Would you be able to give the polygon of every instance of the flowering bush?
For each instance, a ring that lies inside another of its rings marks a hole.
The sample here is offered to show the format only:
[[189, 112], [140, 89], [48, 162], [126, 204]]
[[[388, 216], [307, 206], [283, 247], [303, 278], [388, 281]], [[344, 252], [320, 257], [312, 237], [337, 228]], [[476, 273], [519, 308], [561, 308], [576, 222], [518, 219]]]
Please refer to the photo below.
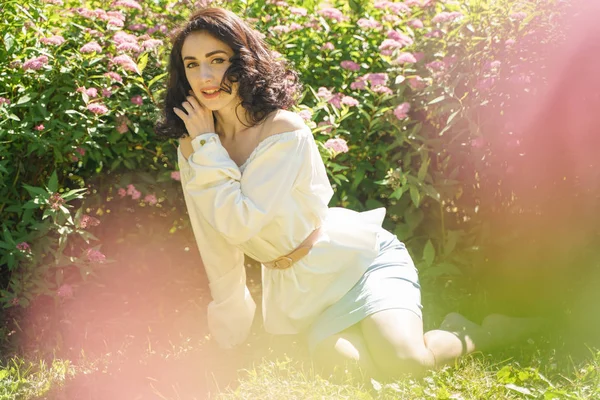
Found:
[[[330, 2], [329, 6], [303, 2], [259, 1], [251, 2], [214, 2], [244, 16], [282, 56], [288, 58], [300, 73], [307, 92], [296, 110], [313, 130], [336, 192], [332, 204], [362, 210], [382, 206], [389, 208], [386, 226], [408, 244], [424, 279], [456, 275], [475, 259], [464, 250], [481, 244], [482, 208], [509, 207], [510, 189], [484, 203], [485, 194], [503, 181], [498, 168], [509, 171], [504, 147], [518, 147], [519, 140], [507, 130], [491, 129], [502, 119], [504, 102], [529, 95], [525, 88], [541, 77], [531, 73], [534, 63], [543, 62], [543, 55], [530, 52], [533, 43], [554, 41], [560, 35], [549, 21], [560, 11], [559, 0], [533, 0], [528, 2], [484, 1], [476, 7], [466, 2], [426, 0]], [[9, 73], [0, 75], [0, 178], [7, 184], [0, 188], [0, 213], [5, 236], [0, 245], [11, 251], [2, 261], [13, 263], [2, 279], [12, 282], [18, 270], [40, 263], [42, 276], [46, 276], [47, 261], [37, 255], [54, 248], [55, 259], [62, 267], [66, 260], [61, 254], [72, 235], [81, 235], [117, 205], [152, 207], [162, 216], [169, 209], [184, 210], [174, 143], [157, 141], [152, 134], [165, 84], [167, 33], [188, 17], [195, 7], [211, 3], [159, 0], [152, 2], [121, 0], [105, 4], [49, 0], [41, 3], [27, 0], [4, 5], [6, 32], [0, 58]], [[46, 209], [22, 208], [31, 189], [49, 181], [57, 183], [51, 193], [36, 189], [36, 208], [45, 203]], [[96, 248], [81, 256], [69, 255], [81, 267], [104, 259]], [[45, 286], [61, 297], [70, 297], [73, 293], [71, 283], [56, 282]], [[13, 284], [3, 295], [3, 304], [13, 304], [24, 288]], [[36, 229], [49, 209], [65, 220], [45, 225], [41, 235]], [[72, 199], [78, 210], [72, 223], [63, 207]], [[496, 91], [500, 82], [513, 82], [514, 90]], [[51, 231], [69, 233], [57, 242]], [[88, 187], [87, 195], [72, 191]], [[50, 179], [50, 171], [57, 171], [56, 179]]]

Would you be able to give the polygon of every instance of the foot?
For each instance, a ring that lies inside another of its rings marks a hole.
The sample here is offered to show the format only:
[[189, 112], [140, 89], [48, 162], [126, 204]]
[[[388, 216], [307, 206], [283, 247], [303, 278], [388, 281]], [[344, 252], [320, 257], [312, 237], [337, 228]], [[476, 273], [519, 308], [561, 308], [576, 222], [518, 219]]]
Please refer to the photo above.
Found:
[[547, 324], [546, 320], [542, 318], [523, 318], [511, 317], [499, 314], [491, 314], [484, 318], [482, 325], [483, 329], [489, 333], [493, 340], [495, 346], [500, 346], [513, 344], [521, 342], [527, 339], [533, 335], [540, 332]]
[[463, 354], [467, 354], [477, 350], [485, 349], [489, 347], [490, 343], [489, 333], [479, 325], [469, 320], [459, 313], [449, 313], [444, 319], [439, 328], [441, 330], [450, 332], [457, 336], [463, 343]]

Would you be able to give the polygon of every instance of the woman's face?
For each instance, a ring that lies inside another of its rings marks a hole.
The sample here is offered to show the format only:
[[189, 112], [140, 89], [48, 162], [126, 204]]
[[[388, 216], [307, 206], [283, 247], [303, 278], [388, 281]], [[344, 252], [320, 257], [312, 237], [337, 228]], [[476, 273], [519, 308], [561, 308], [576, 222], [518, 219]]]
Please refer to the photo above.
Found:
[[233, 101], [237, 100], [237, 96], [239, 83], [226, 82], [231, 85], [232, 94], [229, 94], [221, 90], [215, 95], [206, 95], [202, 90], [215, 89], [219, 89], [222, 78], [225, 72], [231, 64], [229, 60], [234, 54], [233, 50], [225, 43], [205, 32], [193, 32], [185, 38], [182, 48], [182, 59], [187, 80], [195, 95], [202, 104], [209, 109], [215, 111], [221, 109]]

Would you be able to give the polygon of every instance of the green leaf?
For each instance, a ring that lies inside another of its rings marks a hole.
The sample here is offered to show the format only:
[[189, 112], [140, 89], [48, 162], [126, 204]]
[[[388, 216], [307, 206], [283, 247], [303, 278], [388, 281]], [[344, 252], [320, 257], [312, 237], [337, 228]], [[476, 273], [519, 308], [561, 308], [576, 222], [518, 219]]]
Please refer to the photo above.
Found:
[[139, 70], [141, 75], [146, 67], [148, 62], [148, 53], [144, 53], [140, 58], [137, 64]]
[[18, 99], [16, 103], [16, 105], [19, 105], [28, 103], [33, 98], [29, 95], [31, 94], [25, 94], [25, 95]]
[[6, 51], [9, 53], [12, 48], [14, 44], [14, 36], [9, 33], [6, 33], [3, 39], [5, 44]]
[[34, 187], [23, 183], [23, 187], [29, 192], [32, 197], [36, 197], [40, 196], [44, 198], [45, 199], [49, 199], [50, 195], [46, 189], [38, 187]]
[[168, 72], [164, 72], [166, 73], [160, 74], [158, 75], [153, 78], [150, 81], [147, 86], [149, 87], [147, 88], [151, 88], [153, 84], [157, 82], [157, 81], [161, 79], [168, 74]]
[[426, 244], [423, 251], [423, 259], [428, 267], [432, 265], [435, 258], [435, 249], [431, 241], [431, 239], [429, 239]]
[[48, 189], [53, 193], [58, 191], [58, 181], [56, 169], [52, 174], [48, 183]]
[[410, 189], [410, 196], [413, 203], [417, 208], [419, 207], [420, 203], [421, 196], [417, 187], [413, 186], [411, 186]]
[[446, 98], [445, 95], [442, 95], [434, 99], [428, 103], [427, 103], [428, 105], [435, 104], [442, 101]]

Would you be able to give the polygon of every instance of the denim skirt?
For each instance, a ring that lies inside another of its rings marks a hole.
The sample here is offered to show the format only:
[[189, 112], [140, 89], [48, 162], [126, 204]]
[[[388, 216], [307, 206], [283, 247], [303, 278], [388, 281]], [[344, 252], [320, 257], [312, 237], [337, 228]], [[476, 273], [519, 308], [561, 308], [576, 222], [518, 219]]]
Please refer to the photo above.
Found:
[[308, 329], [307, 334], [308, 346], [312, 356], [316, 346], [327, 337], [334, 335], [356, 324], [366, 317], [379, 311], [390, 309], [407, 309], [412, 311], [422, 319], [421, 293], [417, 270], [405, 246], [394, 234], [382, 229], [378, 236], [380, 249], [377, 256], [356, 284], [339, 300], [323, 311]]

